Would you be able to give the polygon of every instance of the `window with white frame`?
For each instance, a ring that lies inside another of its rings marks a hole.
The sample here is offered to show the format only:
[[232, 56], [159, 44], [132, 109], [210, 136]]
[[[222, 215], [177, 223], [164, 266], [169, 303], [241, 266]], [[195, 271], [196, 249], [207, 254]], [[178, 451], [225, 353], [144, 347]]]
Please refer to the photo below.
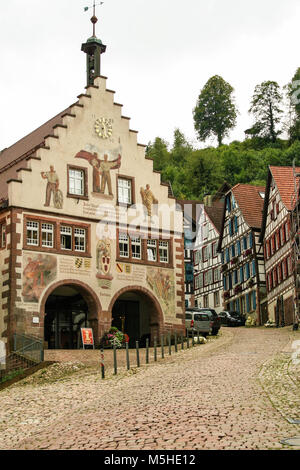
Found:
[[84, 252], [86, 251], [86, 230], [81, 228], [75, 228], [74, 231], [74, 239], [75, 251], [79, 251]]
[[159, 241], [159, 256], [160, 262], [164, 263], [168, 263], [169, 261], [169, 245], [168, 241]]
[[42, 247], [46, 247], [53, 248], [54, 244], [54, 228], [53, 224], [46, 223], [42, 223], [41, 229], [42, 241]]
[[202, 252], [203, 256], [203, 262], [207, 261], [208, 259], [208, 246], [206, 246], [204, 247], [203, 248]]
[[132, 181], [129, 179], [122, 178], [118, 178], [118, 202], [122, 204], [126, 204], [128, 205], [132, 204]]
[[215, 270], [214, 268], [213, 275], [213, 281], [216, 282], [220, 281], [221, 279], [221, 273], [220, 268], [216, 268]]
[[31, 221], [27, 221], [27, 245], [36, 246], [40, 245], [39, 244], [39, 223], [37, 222]]
[[125, 233], [120, 233], [119, 236], [119, 249], [120, 257], [123, 257], [128, 258], [129, 256], [129, 238], [127, 234]]
[[220, 298], [219, 291], [215, 292], [214, 293], [214, 307], [216, 307], [220, 306]]
[[217, 255], [217, 244], [216, 242], [212, 244], [212, 255], [213, 257], [217, 257], [218, 253]]
[[132, 258], [137, 259], [141, 259], [141, 238], [137, 237], [132, 237], [131, 240]]
[[0, 225], [1, 229], [1, 237], [0, 248], [4, 248], [6, 245], [6, 227], [5, 223]]
[[85, 174], [83, 170], [78, 170], [70, 168], [69, 169], [69, 194], [81, 196], [85, 195], [84, 194], [84, 176]]
[[147, 257], [149, 261], [156, 261], [157, 259], [157, 245], [156, 240], [147, 240]]
[[61, 226], [60, 230], [61, 240], [61, 249], [66, 250], [72, 250], [72, 227], [66, 226]]

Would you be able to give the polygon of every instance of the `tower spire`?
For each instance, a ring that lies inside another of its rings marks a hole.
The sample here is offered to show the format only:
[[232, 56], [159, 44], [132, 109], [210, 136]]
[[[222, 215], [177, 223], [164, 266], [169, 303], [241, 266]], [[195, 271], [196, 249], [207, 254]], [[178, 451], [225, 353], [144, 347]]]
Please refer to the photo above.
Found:
[[96, 6], [101, 6], [104, 2], [96, 4], [96, 0], [93, 0], [93, 6], [84, 8], [84, 11], [87, 11], [91, 8], [93, 8], [93, 15], [91, 19], [93, 26], [93, 35], [88, 39], [86, 43], [82, 44], [81, 50], [86, 53], [87, 57], [87, 86], [93, 85], [96, 77], [101, 75], [101, 54], [106, 51], [106, 46], [102, 44], [102, 41], [96, 37], [96, 24], [98, 21], [96, 14]]

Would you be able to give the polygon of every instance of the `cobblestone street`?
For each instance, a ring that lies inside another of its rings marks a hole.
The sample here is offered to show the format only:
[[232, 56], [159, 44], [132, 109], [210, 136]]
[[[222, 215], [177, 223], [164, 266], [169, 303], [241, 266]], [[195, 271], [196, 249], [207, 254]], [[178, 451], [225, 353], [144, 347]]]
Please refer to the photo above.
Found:
[[76, 373], [56, 381], [36, 383], [28, 379], [0, 392], [0, 449], [119, 449], [179, 450], [186, 449], [290, 449], [279, 442], [288, 437], [300, 436], [300, 426], [288, 422], [289, 418], [300, 418], [300, 398], [299, 367], [291, 366], [292, 342], [300, 338], [300, 332], [292, 332], [289, 327], [284, 329], [246, 328], [229, 329], [223, 327], [221, 337], [187, 351], [180, 351], [162, 361], [127, 372], [123, 371], [116, 377], [110, 375], [105, 381], [101, 380], [99, 368], [91, 367], [78, 369]]

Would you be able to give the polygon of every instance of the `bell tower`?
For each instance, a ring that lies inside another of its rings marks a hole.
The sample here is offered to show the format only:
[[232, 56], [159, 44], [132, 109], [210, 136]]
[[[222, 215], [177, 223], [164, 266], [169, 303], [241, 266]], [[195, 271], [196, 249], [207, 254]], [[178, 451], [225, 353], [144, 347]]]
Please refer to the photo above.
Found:
[[[101, 75], [101, 54], [105, 53], [106, 49], [106, 46], [102, 44], [102, 41], [96, 37], [95, 30], [95, 26], [98, 21], [95, 11], [96, 5], [94, 0], [93, 9], [93, 15], [91, 19], [93, 26], [93, 35], [88, 39], [86, 43], [82, 44], [81, 50], [86, 53], [87, 81], [87, 86], [93, 85], [96, 77]], [[90, 7], [85, 7], [86, 12]], [[102, 4], [103, 2], [99, 3]]]

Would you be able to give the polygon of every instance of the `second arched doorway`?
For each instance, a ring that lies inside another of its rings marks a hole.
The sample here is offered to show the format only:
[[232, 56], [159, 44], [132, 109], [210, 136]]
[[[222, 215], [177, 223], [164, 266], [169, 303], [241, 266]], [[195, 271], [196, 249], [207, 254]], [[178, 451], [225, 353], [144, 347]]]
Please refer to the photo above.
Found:
[[126, 288], [115, 295], [111, 303], [112, 321], [112, 326], [116, 327], [121, 331], [129, 336], [129, 347], [135, 347], [136, 341], [139, 341], [140, 346], [145, 347], [147, 337], [152, 345], [155, 336], [158, 338], [163, 329], [163, 314], [160, 305], [155, 297], [145, 289], [139, 288]]

